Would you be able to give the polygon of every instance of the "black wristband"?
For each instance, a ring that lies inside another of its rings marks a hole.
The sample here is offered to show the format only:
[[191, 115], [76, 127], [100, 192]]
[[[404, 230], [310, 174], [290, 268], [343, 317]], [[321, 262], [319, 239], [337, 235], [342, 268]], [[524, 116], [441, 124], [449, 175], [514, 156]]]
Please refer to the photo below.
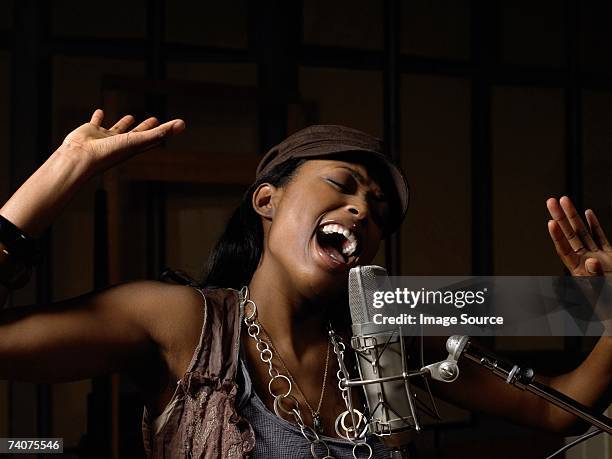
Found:
[[37, 263], [39, 258], [39, 250], [36, 241], [26, 233], [21, 230], [11, 222], [1, 215], [0, 216], [0, 240], [8, 249], [13, 257], [15, 257], [23, 261], [26, 265], [30, 267]]
[[18, 258], [12, 256], [6, 245], [0, 242], [0, 285], [4, 286], [10, 290], [14, 290], [25, 286], [30, 279], [31, 275], [31, 268]]

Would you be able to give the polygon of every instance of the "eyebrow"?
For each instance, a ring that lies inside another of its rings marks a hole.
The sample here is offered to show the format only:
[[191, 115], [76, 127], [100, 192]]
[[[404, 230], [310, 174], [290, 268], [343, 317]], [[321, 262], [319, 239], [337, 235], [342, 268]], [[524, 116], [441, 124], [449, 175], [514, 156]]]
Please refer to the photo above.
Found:
[[341, 168], [346, 170], [350, 172], [353, 177], [361, 184], [364, 184], [366, 181], [366, 179], [358, 172], [346, 166], [338, 166], [338, 168]]
[[[341, 168], [346, 170], [350, 172], [353, 177], [362, 185], [365, 185], [366, 180], [365, 177], [358, 172], [346, 166], [342, 165], [337, 168]], [[382, 188], [379, 183], [378, 185], [380, 189], [379, 193], [382, 197], [384, 200], [388, 200], [387, 196]], [[372, 180], [371, 181], [376, 183], [376, 181]]]

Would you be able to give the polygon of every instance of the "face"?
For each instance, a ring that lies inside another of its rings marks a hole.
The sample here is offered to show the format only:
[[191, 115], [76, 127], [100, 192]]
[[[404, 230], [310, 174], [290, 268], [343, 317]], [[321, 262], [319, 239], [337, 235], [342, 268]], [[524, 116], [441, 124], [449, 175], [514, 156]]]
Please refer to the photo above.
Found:
[[349, 270], [354, 266], [369, 264], [377, 252], [388, 216], [389, 208], [380, 186], [373, 180], [363, 165], [333, 160], [309, 160], [299, 167], [294, 177], [282, 188], [271, 187], [267, 205], [268, 215], [264, 217], [265, 247], [262, 263], [271, 263], [294, 285], [306, 293], [317, 295], [345, 289]]

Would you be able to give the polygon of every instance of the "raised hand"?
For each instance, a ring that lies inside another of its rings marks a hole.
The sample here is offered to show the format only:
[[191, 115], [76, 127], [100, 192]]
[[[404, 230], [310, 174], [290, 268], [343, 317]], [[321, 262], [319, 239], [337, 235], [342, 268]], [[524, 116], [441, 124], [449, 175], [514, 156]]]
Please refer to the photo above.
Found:
[[548, 222], [548, 229], [558, 254], [564, 264], [573, 276], [606, 275], [612, 275], [612, 248], [593, 210], [586, 210], [585, 215], [588, 225], [588, 229], [569, 198], [564, 196], [558, 201], [553, 198], [547, 200], [547, 207], [553, 219]]
[[65, 139], [60, 149], [65, 154], [74, 156], [79, 160], [85, 162], [93, 174], [106, 169], [128, 158], [133, 155], [157, 146], [167, 137], [178, 134], [184, 130], [186, 124], [180, 119], [172, 120], [160, 125], [156, 118], [148, 118], [132, 129], [128, 130], [135, 122], [134, 116], [128, 115], [123, 117], [107, 130], [101, 126], [105, 115], [102, 110], [96, 109], [93, 114], [90, 121], [82, 125], [70, 133]]
[[37, 237], [47, 228], [78, 189], [92, 176], [107, 169], [137, 153], [158, 145], [165, 138], [180, 132], [186, 127], [182, 120], [173, 120], [160, 125], [156, 118], [150, 118], [128, 131], [135, 119], [131, 116], [124, 116], [109, 129], [101, 127], [104, 115], [102, 110], [95, 110], [90, 121], [71, 132], [57, 150], [51, 154], [45, 163], [37, 169], [4, 205], [0, 210], [0, 214], [32, 236]]

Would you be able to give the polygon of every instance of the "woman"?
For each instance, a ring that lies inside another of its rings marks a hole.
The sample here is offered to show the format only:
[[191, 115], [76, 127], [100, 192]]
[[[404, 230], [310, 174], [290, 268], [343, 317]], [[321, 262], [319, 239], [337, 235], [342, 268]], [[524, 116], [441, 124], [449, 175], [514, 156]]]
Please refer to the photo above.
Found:
[[[267, 154], [258, 168], [258, 175], [210, 259], [208, 275], [204, 282], [207, 289], [149, 281], [127, 283], [48, 306], [31, 306], [4, 311], [0, 317], [0, 378], [46, 382], [68, 381], [121, 371], [135, 381], [147, 402], [143, 423], [146, 450], [152, 457], [242, 457], [269, 457], [325, 455], [352, 457], [353, 444], [336, 436], [334, 420], [346, 407], [335, 378], [338, 369], [328, 335], [329, 325], [347, 343], [345, 295], [347, 273], [351, 266], [370, 263], [384, 234], [397, 228], [407, 207], [407, 189], [399, 171], [380, 156], [380, 143], [365, 134], [339, 127], [316, 127], [294, 135]], [[128, 131], [134, 119], [127, 115], [108, 130], [101, 127], [103, 113], [97, 109], [90, 122], [76, 129], [0, 210], [0, 215], [30, 236], [39, 236], [86, 179], [184, 129], [184, 123], [177, 119], [159, 126], [153, 118]], [[530, 395], [516, 390], [475, 367], [465, 366], [456, 384], [435, 386], [438, 393], [461, 405], [550, 430], [570, 431], [576, 419]], [[592, 212], [586, 215], [596, 241], [590, 237], [568, 199], [547, 202], [554, 219], [548, 227], [562, 261], [576, 274], [612, 272], [612, 251]], [[589, 406], [595, 406], [609, 388], [612, 377], [612, 342], [605, 336], [577, 370], [544, 382]], [[386, 457], [389, 451], [374, 438], [356, 448], [356, 457]], [[14, 273], [19, 251], [6, 250], [0, 268]]]

